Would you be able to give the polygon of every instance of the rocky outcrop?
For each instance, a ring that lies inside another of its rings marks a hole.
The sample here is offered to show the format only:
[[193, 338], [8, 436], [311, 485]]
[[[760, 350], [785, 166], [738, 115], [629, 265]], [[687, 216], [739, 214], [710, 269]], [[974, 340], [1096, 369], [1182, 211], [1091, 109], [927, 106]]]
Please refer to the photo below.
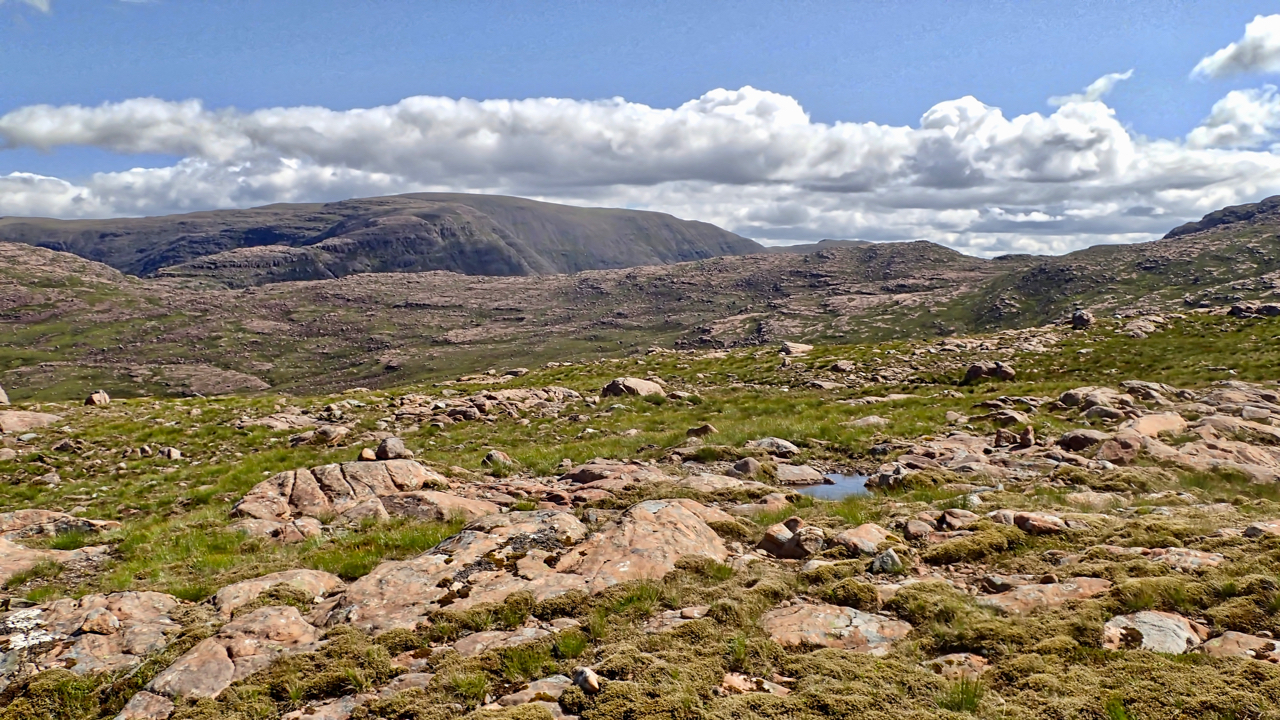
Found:
[[74, 532], [88, 534], [94, 534], [120, 529], [120, 522], [77, 517], [66, 513], [41, 509], [25, 509], [0, 514], [0, 536], [11, 539], [41, 536], [54, 536]]
[[78, 564], [84, 562], [96, 563], [106, 559], [111, 548], [104, 546], [91, 546], [68, 551], [52, 549], [30, 548], [11, 541], [6, 537], [0, 536], [0, 583], [7, 581], [18, 574], [29, 570], [43, 562], [54, 562], [64, 565]]
[[978, 602], [996, 608], [1002, 612], [1012, 615], [1019, 615], [1028, 613], [1038, 609], [1059, 607], [1069, 601], [1087, 599], [1107, 592], [1113, 583], [1105, 579], [1084, 577], [1078, 577], [1062, 582], [1055, 582], [1047, 584], [1027, 584], [998, 594], [978, 597]]
[[32, 663], [37, 671], [61, 667], [80, 674], [115, 671], [134, 666], [149, 654], [163, 649], [180, 625], [169, 616], [181, 603], [171, 596], [152, 592], [123, 592], [106, 595], [94, 594], [77, 599], [61, 599], [32, 608], [13, 611], [0, 617], [0, 646], [9, 648], [3, 655], [3, 667], [18, 667], [23, 663]]
[[317, 648], [320, 632], [303, 618], [295, 607], [285, 606], [260, 608], [223, 626], [217, 634], [200, 642], [152, 680], [146, 688], [151, 692], [171, 697], [200, 698], [215, 698], [231, 684], [267, 667], [276, 658], [285, 653], [303, 652]]
[[297, 569], [279, 572], [232, 584], [221, 588], [213, 597], [214, 606], [224, 618], [229, 619], [240, 608], [252, 602], [268, 590], [280, 586], [286, 586], [300, 590], [312, 597], [323, 597], [344, 588], [344, 583], [336, 575], [318, 570]]
[[28, 411], [12, 410], [0, 411], [0, 433], [25, 433], [38, 428], [46, 426], [61, 420], [61, 416], [52, 414]]
[[894, 642], [905, 638], [913, 627], [908, 623], [879, 615], [834, 605], [798, 603], [766, 612], [760, 619], [760, 626], [774, 642], [787, 647], [815, 646], [836, 648], [875, 655], [886, 655]]
[[398, 627], [411, 628], [427, 614], [443, 608], [464, 610], [482, 603], [499, 602], [516, 591], [525, 591], [542, 601], [571, 591], [596, 592], [623, 581], [662, 578], [683, 557], [697, 555], [724, 562], [729, 556], [722, 542], [706, 523], [733, 519], [729, 515], [687, 499], [645, 501], [634, 506], [590, 537], [581, 522], [571, 514], [554, 511], [515, 512], [482, 518], [465, 526], [463, 531], [415, 559], [383, 563], [352, 585], [321, 612], [327, 625], [349, 623], [378, 633]]
[[442, 493], [419, 492], [425, 486], [444, 487], [446, 478], [411, 460], [397, 459], [384, 461], [343, 463], [282, 472], [258, 484], [235, 505], [232, 515], [283, 524], [300, 517], [336, 517], [340, 520], [357, 521], [365, 517], [386, 518], [394, 511], [417, 517], [443, 518], [447, 513], [456, 513], [473, 518], [493, 511], [496, 507], [489, 503], [479, 504]]

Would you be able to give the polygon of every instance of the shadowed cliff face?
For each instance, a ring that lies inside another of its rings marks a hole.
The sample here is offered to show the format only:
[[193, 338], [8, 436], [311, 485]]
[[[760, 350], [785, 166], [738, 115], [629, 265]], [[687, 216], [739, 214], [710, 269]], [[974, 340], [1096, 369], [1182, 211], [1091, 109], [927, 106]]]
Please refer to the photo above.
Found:
[[653, 212], [572, 207], [509, 197], [454, 194], [417, 194], [319, 204], [274, 205], [244, 210], [214, 211], [154, 218], [64, 221], [35, 218], [0, 218], [0, 239], [76, 254], [136, 276], [206, 277], [236, 288], [282, 281], [328, 279], [366, 272], [411, 272], [441, 270], [470, 275], [543, 275], [672, 263], [760, 251], [757, 243], [711, 225]]

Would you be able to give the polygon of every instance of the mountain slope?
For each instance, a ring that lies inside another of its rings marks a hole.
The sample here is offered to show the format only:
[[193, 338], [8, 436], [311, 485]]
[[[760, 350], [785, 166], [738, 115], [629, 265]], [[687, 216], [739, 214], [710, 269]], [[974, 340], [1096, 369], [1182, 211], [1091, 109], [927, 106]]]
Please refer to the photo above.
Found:
[[[63, 397], [63, 390], [103, 385], [127, 393], [222, 392], [237, 388], [338, 389], [355, 385], [382, 387], [489, 368], [638, 350], [649, 346], [729, 348], [790, 340], [844, 343], [928, 338], [1060, 322], [1080, 307], [1102, 315], [1169, 314], [1257, 299], [1271, 302], [1280, 292], [1280, 215], [1255, 213], [1248, 218], [1165, 240], [1131, 246], [1100, 246], [1061, 257], [1008, 256], [991, 261], [967, 256], [929, 242], [840, 245], [799, 253], [759, 253], [674, 264], [544, 275], [478, 276], [447, 272], [359, 273], [315, 282], [275, 282], [238, 290], [196, 277], [132, 277], [72, 255], [0, 241], [0, 385], [44, 397]], [[258, 263], [253, 271], [296, 280], [326, 270], [325, 239], [310, 246], [253, 247], [224, 254]], [[340, 242], [355, 242], [344, 225]]]
[[442, 270], [471, 275], [541, 275], [671, 263], [761, 251], [759, 244], [711, 225], [647, 211], [571, 207], [511, 197], [437, 193], [424, 193], [319, 204], [281, 204], [243, 210], [214, 211], [153, 218], [67, 221], [33, 218], [0, 218], [0, 239], [76, 254], [131, 274], [205, 277], [239, 287], [280, 281], [328, 279], [366, 272], [408, 272]]

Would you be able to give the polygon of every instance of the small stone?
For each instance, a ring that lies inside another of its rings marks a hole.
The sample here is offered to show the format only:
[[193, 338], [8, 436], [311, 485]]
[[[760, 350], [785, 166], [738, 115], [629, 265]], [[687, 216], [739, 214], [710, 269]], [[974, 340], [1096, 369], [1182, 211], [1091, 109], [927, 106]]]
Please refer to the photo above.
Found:
[[793, 356], [803, 355], [813, 350], [814, 346], [806, 344], [793, 342], [783, 342], [780, 349], [781, 354]]
[[374, 450], [366, 447], [361, 449], [358, 459], [360, 461], [367, 462], [376, 461], [377, 457]]
[[511, 466], [516, 464], [511, 457], [504, 452], [497, 450], [490, 450], [482, 460], [482, 464], [489, 467]]
[[904, 531], [905, 538], [909, 540], [914, 541], [926, 538], [936, 529], [933, 526], [917, 519], [912, 519], [907, 522]]
[[800, 453], [800, 448], [788, 441], [774, 437], [767, 437], [748, 442], [745, 446], [748, 449], [759, 449], [780, 457], [788, 457]]
[[89, 406], [106, 406], [110, 404], [111, 398], [104, 390], [97, 390], [89, 395], [85, 400], [84, 405]]
[[903, 572], [905, 568], [904, 564], [893, 549], [889, 548], [875, 557], [872, 562], [870, 568], [871, 572], [877, 574], [899, 574]]
[[752, 457], [747, 457], [740, 460], [734, 464], [733, 469], [739, 476], [749, 478], [758, 476], [762, 471], [762, 464], [756, 459]]
[[380, 460], [410, 459], [414, 457], [414, 453], [406, 447], [403, 441], [397, 437], [390, 437], [381, 441], [375, 453], [375, 457]]
[[574, 685], [587, 694], [595, 694], [601, 689], [600, 679], [596, 672], [588, 667], [579, 666], [574, 669], [573, 680]]
[[866, 523], [855, 528], [843, 531], [835, 536], [832, 540], [833, 545], [840, 545], [855, 554], [875, 555], [878, 545], [890, 537], [890, 533], [885, 528], [873, 523]]
[[1095, 318], [1093, 314], [1087, 310], [1079, 310], [1074, 312], [1071, 318], [1071, 325], [1073, 329], [1080, 330], [1087, 329], [1095, 324]]
[[1013, 524], [1028, 534], [1037, 535], [1054, 534], [1066, 530], [1066, 524], [1058, 517], [1044, 513], [1028, 512], [1019, 512], [1014, 515]]

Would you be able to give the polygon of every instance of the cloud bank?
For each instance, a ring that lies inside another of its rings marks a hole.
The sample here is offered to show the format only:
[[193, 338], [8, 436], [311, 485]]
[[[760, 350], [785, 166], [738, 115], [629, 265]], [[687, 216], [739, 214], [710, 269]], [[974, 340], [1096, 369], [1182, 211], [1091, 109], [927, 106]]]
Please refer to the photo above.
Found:
[[0, 149], [91, 147], [122, 154], [163, 154], [181, 158], [171, 166], [95, 174], [79, 182], [21, 172], [0, 176], [0, 214], [75, 217], [143, 215], [431, 190], [505, 193], [576, 204], [646, 208], [711, 222], [764, 242], [812, 240], [829, 237], [875, 240], [932, 240], [978, 256], [1015, 252], [1060, 253], [1098, 243], [1144, 241], [1214, 209], [1280, 191], [1280, 157], [1260, 147], [1272, 138], [1280, 108], [1274, 88], [1230, 93], [1185, 140], [1148, 139], [1129, 132], [1102, 98], [1130, 73], [1114, 73], [1093, 83], [1081, 93], [1053, 98], [1054, 112], [1008, 116], [970, 96], [938, 103], [914, 127], [851, 122], [815, 123], [794, 98], [750, 87], [714, 90], [675, 108], [657, 108], [620, 99], [590, 101], [553, 98], [479, 101], [423, 96], [380, 107], [339, 111], [318, 107], [284, 107], [245, 111], [143, 97], [94, 107], [29, 105], [0, 116]]
[[1220, 78], [1238, 74], [1260, 72], [1271, 73], [1280, 72], [1280, 15], [1258, 16], [1247, 24], [1243, 38], [1202, 59], [1192, 70], [1192, 77], [1209, 78]]

